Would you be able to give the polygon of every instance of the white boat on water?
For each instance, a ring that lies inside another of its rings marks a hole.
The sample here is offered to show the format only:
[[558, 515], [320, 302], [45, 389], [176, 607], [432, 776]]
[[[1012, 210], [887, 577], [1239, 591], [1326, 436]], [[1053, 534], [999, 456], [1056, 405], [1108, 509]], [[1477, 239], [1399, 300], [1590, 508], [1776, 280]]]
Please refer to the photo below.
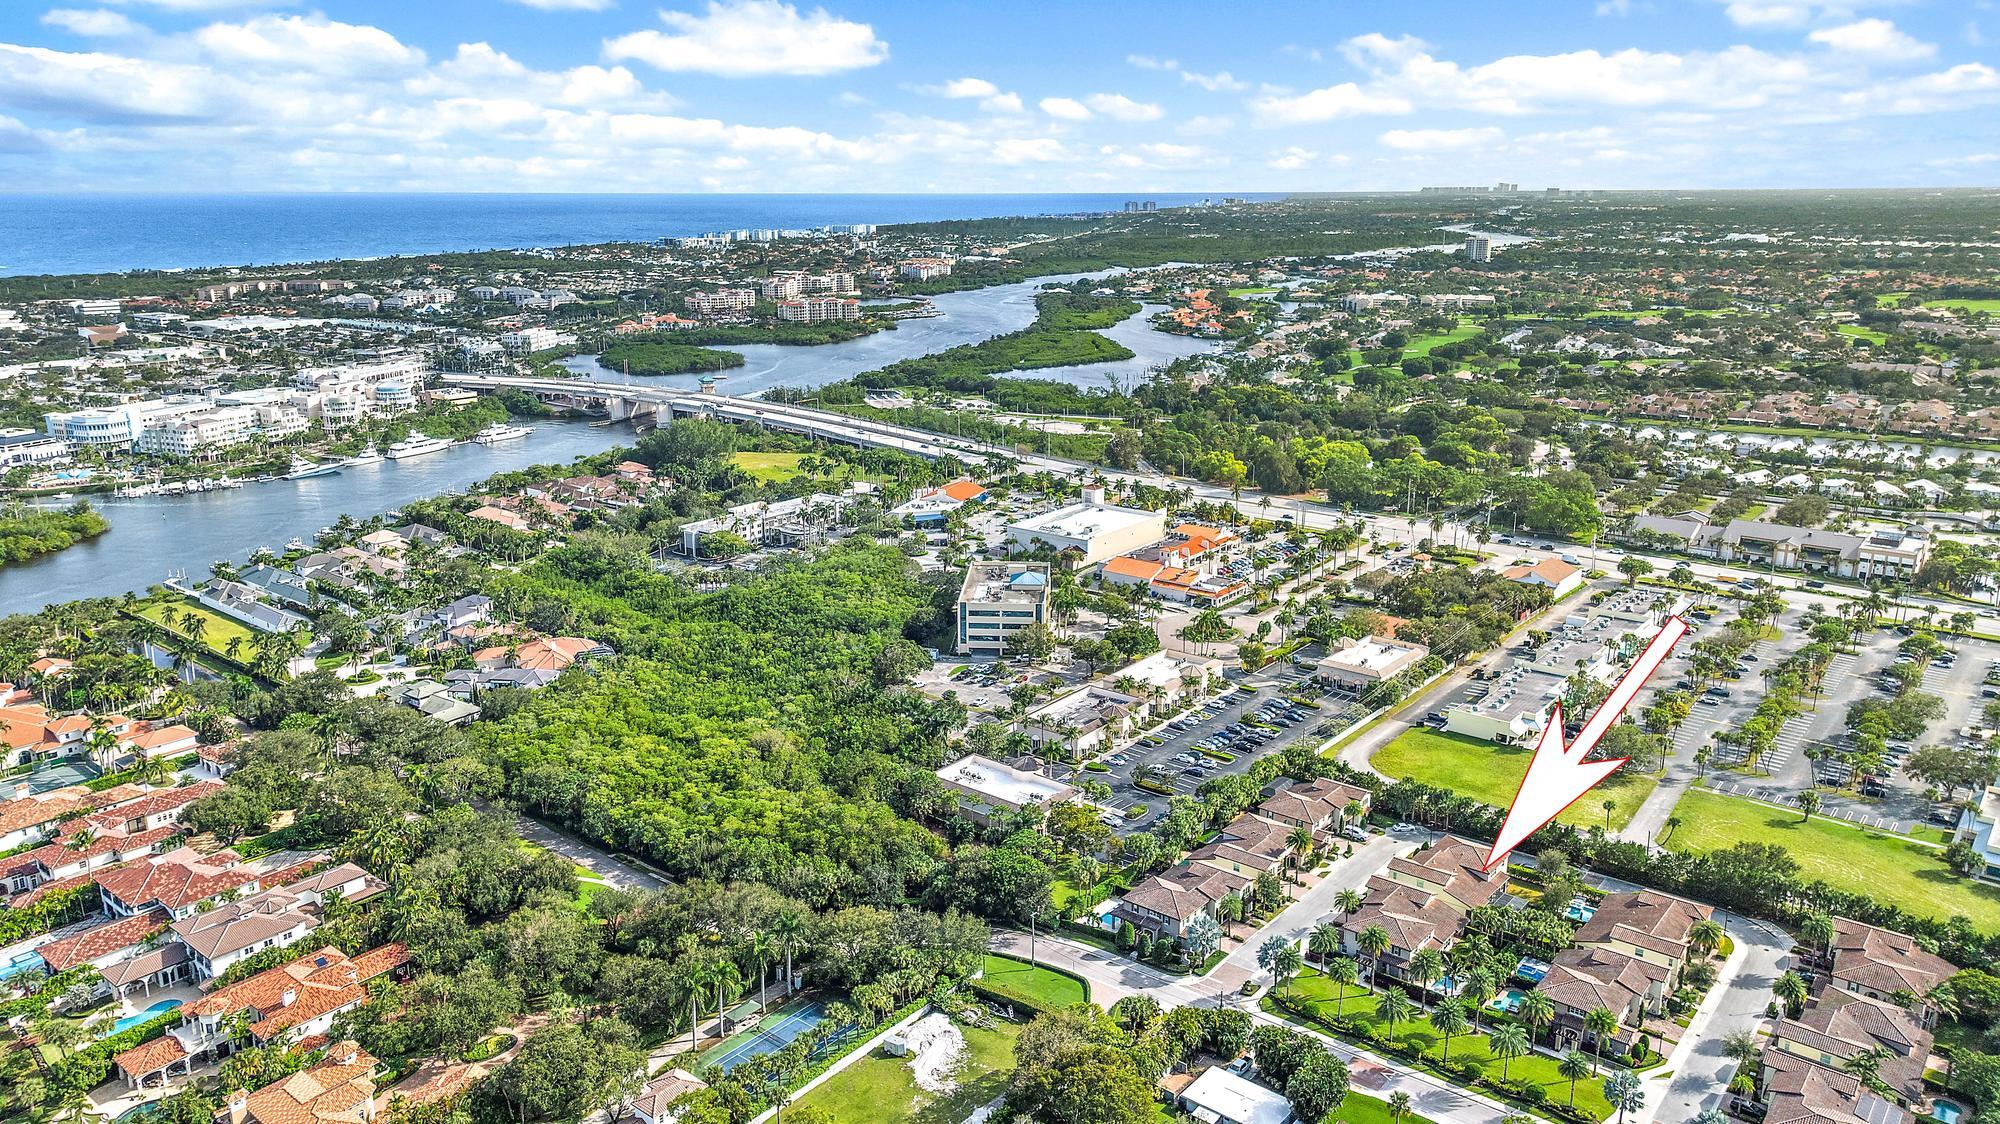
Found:
[[345, 460], [344, 465], [350, 467], [358, 467], [383, 462], [384, 456], [371, 444], [360, 453]]
[[292, 457], [289, 469], [281, 478], [288, 480], [298, 480], [326, 476], [338, 473], [342, 466], [339, 462], [314, 462], [298, 457]]
[[524, 438], [534, 431], [531, 427], [502, 423], [497, 423], [483, 429], [474, 435], [472, 440], [483, 445], [492, 445], [507, 441]]
[[452, 443], [447, 440], [422, 434], [414, 433], [404, 439], [391, 445], [385, 454], [388, 459], [399, 460], [442, 451], [450, 447]]

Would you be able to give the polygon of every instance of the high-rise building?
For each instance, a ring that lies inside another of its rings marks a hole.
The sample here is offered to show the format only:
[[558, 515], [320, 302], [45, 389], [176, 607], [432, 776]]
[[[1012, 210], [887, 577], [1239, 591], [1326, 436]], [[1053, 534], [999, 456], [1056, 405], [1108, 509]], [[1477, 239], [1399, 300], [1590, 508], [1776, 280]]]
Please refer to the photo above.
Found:
[[1490, 237], [1475, 234], [1467, 237], [1464, 248], [1467, 257], [1471, 261], [1484, 263], [1492, 261], [1493, 253], [1493, 245]]

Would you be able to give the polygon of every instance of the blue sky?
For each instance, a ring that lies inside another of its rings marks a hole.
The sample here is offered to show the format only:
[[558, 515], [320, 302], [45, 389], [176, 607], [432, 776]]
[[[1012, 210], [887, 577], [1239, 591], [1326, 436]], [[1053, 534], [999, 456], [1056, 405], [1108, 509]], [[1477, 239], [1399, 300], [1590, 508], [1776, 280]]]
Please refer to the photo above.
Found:
[[1359, 190], [1495, 182], [1604, 188], [1971, 185], [2000, 181], [2000, 4], [1992, 0], [1447, 0], [1021, 3], [1016, 0], [829, 0], [825, 7], [774, 0], [6, 0], [0, 7], [0, 190], [942, 191]]

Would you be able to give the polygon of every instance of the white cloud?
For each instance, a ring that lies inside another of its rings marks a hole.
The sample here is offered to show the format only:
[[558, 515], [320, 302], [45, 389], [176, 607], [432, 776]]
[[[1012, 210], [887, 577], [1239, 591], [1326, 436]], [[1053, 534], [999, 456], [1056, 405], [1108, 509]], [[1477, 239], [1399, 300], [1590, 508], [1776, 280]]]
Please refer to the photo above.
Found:
[[141, 4], [169, 11], [200, 13], [285, 6], [291, 6], [296, 0], [108, 0], [111, 4], [122, 5]]
[[1211, 92], [1240, 92], [1250, 88], [1251, 83], [1234, 78], [1227, 70], [1208, 75], [1183, 70], [1180, 75], [1184, 81], [1197, 85]]
[[1454, 129], [1389, 130], [1378, 138], [1381, 144], [1392, 149], [1425, 151], [1442, 150], [1456, 150], [1490, 146], [1505, 140], [1505, 132], [1496, 126]]
[[425, 56], [421, 50], [405, 45], [380, 28], [336, 22], [317, 16], [261, 16], [242, 23], [213, 23], [194, 32], [193, 41], [210, 57], [227, 65], [308, 70], [323, 74], [348, 76], [404, 72], [423, 66]]
[[1965, 63], [1943, 71], [1885, 82], [1840, 94], [1836, 104], [1852, 113], [1874, 113], [1900, 115], [1935, 113], [1989, 104], [2000, 100], [2000, 71], [1982, 63]]
[[1978, 167], [2000, 163], [2000, 152], [1983, 152], [1958, 156], [1933, 159], [1927, 162], [1929, 166], [1943, 168]]
[[992, 97], [1000, 92], [998, 87], [988, 80], [972, 77], [963, 77], [937, 86], [924, 88], [924, 92], [947, 98], [959, 99], [982, 98]]
[[1369, 92], [1351, 81], [1297, 95], [1266, 95], [1253, 100], [1252, 109], [1264, 123], [1294, 125], [1324, 122], [1346, 117], [1407, 114], [1414, 108], [1406, 98]]
[[1595, 15], [1602, 17], [1616, 16], [1620, 17], [1629, 16], [1633, 9], [1632, 0], [1600, 0], [1595, 9]]
[[1899, 29], [1889, 20], [1870, 18], [1839, 26], [1819, 29], [1810, 33], [1807, 38], [1811, 42], [1825, 46], [1834, 51], [1894, 61], [1922, 58], [1936, 54], [1935, 46], [1918, 40]]
[[1139, 54], [1131, 54], [1126, 57], [1128, 64], [1144, 69], [1170, 71], [1179, 69], [1179, 63], [1172, 59], [1165, 59]]
[[658, 16], [672, 31], [640, 30], [605, 42], [604, 51], [613, 60], [638, 60], [665, 71], [691, 71], [733, 77], [769, 75], [822, 75], [878, 65], [888, 57], [888, 45], [877, 37], [871, 25], [841, 19], [818, 7], [803, 15], [793, 5], [775, 0], [711, 0], [704, 15], [662, 10]]
[[1082, 120], [1090, 118], [1092, 114], [1087, 107], [1075, 99], [1064, 97], [1048, 97], [1040, 100], [1038, 104], [1040, 109], [1050, 116], [1065, 120]]
[[1748, 28], [1794, 27], [1805, 25], [1813, 17], [1813, 5], [1792, 0], [1729, 0], [1725, 7], [1725, 14], [1736, 25]]
[[1156, 120], [1163, 116], [1165, 112], [1158, 105], [1136, 101], [1121, 94], [1111, 93], [1091, 94], [1085, 101], [1089, 108], [1098, 113], [1122, 122], [1140, 122]]
[[1272, 154], [1266, 164], [1273, 169], [1286, 171], [1304, 168], [1318, 161], [1318, 152], [1298, 146], [1290, 146]]
[[43, 14], [41, 21], [44, 25], [57, 27], [76, 35], [88, 37], [125, 37], [145, 33], [143, 27], [121, 13], [102, 9], [93, 10], [55, 9]]
[[512, 3], [544, 11], [606, 11], [616, 6], [616, 0], [510, 0]]
[[1045, 163], [1069, 159], [1070, 153], [1061, 142], [1053, 138], [1005, 138], [994, 144], [991, 151], [991, 157], [995, 162], [1005, 165], [1016, 165], [1026, 163]]
[[0, 44], [0, 104], [89, 120], [120, 121], [210, 117], [223, 107], [226, 97], [214, 74], [205, 68], [142, 60], [94, 52], [61, 52], [42, 48]]

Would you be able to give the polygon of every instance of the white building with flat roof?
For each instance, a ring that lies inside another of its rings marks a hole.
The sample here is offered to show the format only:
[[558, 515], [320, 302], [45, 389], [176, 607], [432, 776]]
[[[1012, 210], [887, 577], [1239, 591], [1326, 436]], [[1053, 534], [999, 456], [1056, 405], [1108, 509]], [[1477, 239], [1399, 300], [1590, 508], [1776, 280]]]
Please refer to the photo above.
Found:
[[1982, 861], [1982, 869], [1974, 876], [1983, 881], [2000, 883], [2000, 786], [1988, 786], [1977, 809], [1968, 808], [1961, 813], [1960, 833], [1968, 833], [1975, 856]]
[[1420, 662], [1430, 651], [1425, 645], [1378, 636], [1362, 638], [1340, 638], [1317, 664], [1317, 675], [1331, 682], [1355, 688], [1367, 688], [1396, 676]]
[[1083, 502], [1067, 506], [1008, 525], [1012, 546], [1021, 551], [1049, 548], [1058, 553], [1078, 553], [1077, 566], [1088, 566], [1157, 542], [1166, 536], [1165, 513], [1124, 507], [1103, 503], [1101, 490], [1087, 489]]
[[1065, 782], [1013, 767], [975, 753], [936, 771], [941, 783], [961, 796], [960, 812], [976, 822], [986, 825], [1013, 813], [1028, 809], [1038, 809], [1044, 816], [1050, 807], [1081, 795], [1078, 788]]
[[1203, 1072], [1179, 1096], [1180, 1107], [1195, 1119], [1216, 1124], [1292, 1124], [1297, 1118], [1289, 1101], [1280, 1093], [1216, 1065]]
[[975, 561], [968, 566], [957, 604], [957, 654], [996, 657], [1004, 655], [1007, 639], [1024, 628], [1048, 620], [1050, 578], [1048, 565], [1041, 563], [993, 561]]

